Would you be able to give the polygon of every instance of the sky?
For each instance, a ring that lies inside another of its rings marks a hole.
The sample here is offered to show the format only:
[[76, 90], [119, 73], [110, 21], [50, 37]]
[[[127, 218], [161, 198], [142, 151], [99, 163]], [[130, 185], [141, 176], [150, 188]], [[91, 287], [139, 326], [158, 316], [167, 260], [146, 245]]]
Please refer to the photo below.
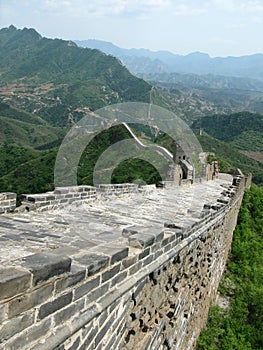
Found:
[[51, 38], [60, 38], [70, 40], [76, 40], [97, 39], [111, 42], [123, 48], [144, 48], [156, 51], [165, 50], [184, 55], [196, 51], [207, 53], [212, 57], [221, 56], [237, 56], [263, 53], [263, 0], [0, 0], [0, 28], [7, 27], [12, 24], [18, 28], [34, 28], [43, 36]]

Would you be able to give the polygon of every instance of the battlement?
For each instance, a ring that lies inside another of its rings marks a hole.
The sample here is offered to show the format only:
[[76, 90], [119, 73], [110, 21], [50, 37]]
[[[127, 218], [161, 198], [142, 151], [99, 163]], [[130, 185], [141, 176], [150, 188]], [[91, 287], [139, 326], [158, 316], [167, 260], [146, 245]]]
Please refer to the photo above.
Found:
[[211, 302], [215, 296], [220, 277], [223, 272], [246, 182], [244, 177], [233, 178], [228, 175], [222, 175], [214, 181], [195, 183], [189, 186], [159, 188], [129, 184], [119, 185], [102, 185], [98, 187], [81, 186], [72, 188], [60, 188], [45, 194], [24, 196], [22, 208], [26, 211], [1, 214], [0, 219], [0, 262], [0, 347], [6, 350], [17, 349], [35, 350], [70, 349], [154, 349], [166, 344], [175, 349], [193, 349], [200, 330], [205, 320]]

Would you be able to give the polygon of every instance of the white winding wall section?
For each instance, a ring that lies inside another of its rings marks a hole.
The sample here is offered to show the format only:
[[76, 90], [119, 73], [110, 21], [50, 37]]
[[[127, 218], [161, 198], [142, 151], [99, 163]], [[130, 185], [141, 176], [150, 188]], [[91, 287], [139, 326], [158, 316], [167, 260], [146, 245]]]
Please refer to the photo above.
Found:
[[127, 125], [129, 124], [122, 122], [124, 123], [122, 123], [134, 140], [139, 148], [147, 148], [156, 150], [158, 152], [164, 156], [168, 160], [173, 162], [173, 157], [172, 153], [167, 150], [167, 149], [163, 147], [158, 145], [154, 145], [148, 146], [144, 145], [133, 132], [129, 126]]

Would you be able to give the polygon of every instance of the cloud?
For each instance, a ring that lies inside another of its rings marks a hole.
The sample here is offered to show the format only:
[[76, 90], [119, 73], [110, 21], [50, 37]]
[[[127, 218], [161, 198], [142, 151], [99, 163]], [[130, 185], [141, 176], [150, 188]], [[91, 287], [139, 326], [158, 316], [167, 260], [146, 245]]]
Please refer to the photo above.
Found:
[[169, 0], [91, 0], [87, 1], [83, 0], [45, 0], [43, 6], [46, 11], [58, 14], [67, 13], [74, 16], [87, 16], [85, 15], [101, 16], [118, 15], [146, 13], [153, 10], [159, 10], [166, 7], [170, 5], [171, 1]]
[[225, 26], [227, 27], [225, 28], [230, 29], [237, 30], [241, 29], [245, 27], [245, 24], [243, 23], [232, 23]]
[[255, 13], [262, 12], [263, 14], [263, 5], [262, 0], [213, 0], [213, 4], [220, 9], [229, 12], [250, 13]]
[[178, 16], [197, 16], [203, 14], [207, 12], [207, 10], [206, 6], [198, 7], [194, 7], [190, 4], [182, 3], [176, 6], [175, 7], [173, 13]]

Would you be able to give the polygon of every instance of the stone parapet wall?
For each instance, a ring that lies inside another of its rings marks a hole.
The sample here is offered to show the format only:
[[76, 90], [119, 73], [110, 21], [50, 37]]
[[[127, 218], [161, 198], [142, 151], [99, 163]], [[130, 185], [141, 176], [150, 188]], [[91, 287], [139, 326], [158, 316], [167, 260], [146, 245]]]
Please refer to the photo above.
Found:
[[74, 202], [76, 203], [85, 201], [92, 201], [96, 199], [111, 196], [120, 196], [135, 193], [144, 192], [146, 193], [155, 189], [155, 185], [139, 185], [126, 183], [128, 184], [103, 184], [96, 187], [83, 185], [81, 186], [58, 187], [53, 191], [37, 194], [23, 194], [20, 196], [21, 202], [21, 207], [16, 208], [16, 193], [0, 193], [0, 214], [9, 212], [26, 210], [28, 211], [35, 210], [41, 211], [58, 209], [70, 205]]
[[38, 253], [15, 260], [10, 265], [0, 267], [0, 349], [9, 350], [55, 350], [124, 349], [128, 350], [179, 349], [194, 349], [199, 332], [206, 319], [210, 303], [214, 299], [220, 278], [225, 265], [244, 190], [245, 179], [239, 178], [234, 181], [234, 185], [224, 188], [216, 203], [205, 205], [198, 222], [186, 221], [181, 227], [170, 222], [165, 223], [162, 231], [140, 226], [129, 226], [123, 229], [122, 236], [125, 244], [110, 244], [106, 247], [98, 245], [93, 252], [81, 253], [72, 257], [47, 253]]
[[0, 193], [0, 214], [4, 213], [13, 212], [16, 208], [16, 200], [17, 196], [15, 193], [7, 192], [3, 192], [5, 193]]
[[73, 203], [73, 202], [87, 200], [93, 200], [97, 197], [96, 188], [89, 186], [72, 186], [68, 187], [61, 187], [57, 188], [53, 191], [48, 192], [39, 194], [22, 194], [21, 199], [22, 207], [19, 209], [36, 210], [34, 209], [43, 210], [48, 210], [57, 209]]

